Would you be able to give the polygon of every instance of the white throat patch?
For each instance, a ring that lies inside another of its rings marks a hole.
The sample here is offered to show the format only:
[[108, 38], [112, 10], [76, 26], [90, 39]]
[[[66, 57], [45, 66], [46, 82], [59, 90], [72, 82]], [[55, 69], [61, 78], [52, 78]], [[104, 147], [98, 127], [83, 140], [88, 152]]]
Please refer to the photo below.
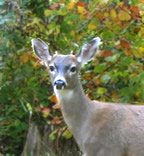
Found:
[[67, 99], [67, 100], [72, 98], [74, 94], [74, 91], [73, 90], [65, 89], [67, 90], [63, 89], [60, 90], [56, 89], [55, 85], [54, 87], [54, 91], [56, 95], [59, 99]]

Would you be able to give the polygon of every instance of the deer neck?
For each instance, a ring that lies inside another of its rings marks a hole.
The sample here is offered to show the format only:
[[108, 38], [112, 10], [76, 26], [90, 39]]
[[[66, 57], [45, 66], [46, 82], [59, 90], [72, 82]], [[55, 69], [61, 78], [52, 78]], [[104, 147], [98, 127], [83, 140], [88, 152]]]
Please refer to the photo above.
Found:
[[83, 90], [80, 82], [78, 80], [77, 82], [78, 84], [76, 86], [73, 90], [68, 90], [70, 89], [64, 90], [56, 90], [55, 88], [55, 93], [62, 107], [62, 111], [65, 121], [66, 122], [68, 126], [77, 138], [78, 131], [79, 133], [80, 131], [80, 129], [85, 121], [85, 118], [87, 118], [90, 111], [90, 107], [89, 105], [90, 101], [88, 97], [85, 94]]

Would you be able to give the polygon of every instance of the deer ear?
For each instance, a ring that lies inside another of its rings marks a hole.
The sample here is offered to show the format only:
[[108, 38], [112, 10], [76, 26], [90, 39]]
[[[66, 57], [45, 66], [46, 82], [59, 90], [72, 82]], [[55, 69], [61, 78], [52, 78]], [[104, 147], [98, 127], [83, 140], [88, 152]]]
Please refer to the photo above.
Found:
[[99, 37], [95, 37], [97, 38], [93, 38], [89, 43], [83, 45], [81, 49], [79, 55], [78, 53], [77, 58], [78, 62], [81, 62], [79, 63], [84, 64], [91, 60], [95, 54], [98, 49], [98, 48], [101, 43], [101, 39]]
[[31, 41], [33, 50], [38, 58], [41, 60], [46, 61], [50, 61], [52, 57], [49, 52], [49, 50], [48, 46], [45, 42], [40, 39], [32, 39]]

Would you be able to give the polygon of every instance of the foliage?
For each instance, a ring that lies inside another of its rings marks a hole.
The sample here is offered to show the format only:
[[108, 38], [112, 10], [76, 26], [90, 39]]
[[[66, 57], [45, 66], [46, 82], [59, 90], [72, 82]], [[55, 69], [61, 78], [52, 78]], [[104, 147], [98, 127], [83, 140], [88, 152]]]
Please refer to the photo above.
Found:
[[51, 51], [59, 51], [66, 54], [72, 51], [77, 52], [83, 43], [96, 36], [100, 36], [103, 41], [101, 48], [101, 54], [92, 62], [86, 65], [81, 74], [85, 92], [93, 99], [97, 99], [103, 101], [126, 102], [137, 104], [143, 104], [144, 100], [144, 38], [143, 40], [144, 29], [143, 25], [144, 19], [144, 7], [143, 0], [139, 1], [131, 0], [122, 2], [118, 0], [105, 2], [97, 0], [89, 1], [59, 0], [49, 1], [42, 0], [36, 1], [32, 0], [16, 1], [9, 0], [0, 2], [0, 8], [2, 8], [0, 19], [1, 36], [0, 43], [0, 71], [0, 114], [1, 112], [0, 123], [1, 127], [0, 132], [0, 152], [17, 155], [21, 152], [26, 134], [29, 120], [33, 120], [42, 126], [47, 123], [51, 126], [51, 133], [49, 138], [55, 140], [59, 134], [66, 139], [71, 139], [71, 134], [66, 131], [62, 134], [59, 132], [64, 130], [64, 125], [60, 111], [60, 106], [56, 104], [57, 102], [55, 97], [52, 93], [52, 88], [50, 84], [48, 75], [46, 69], [41, 67], [37, 59], [33, 56], [31, 47], [30, 40], [37, 37], [41, 38], [50, 44]]

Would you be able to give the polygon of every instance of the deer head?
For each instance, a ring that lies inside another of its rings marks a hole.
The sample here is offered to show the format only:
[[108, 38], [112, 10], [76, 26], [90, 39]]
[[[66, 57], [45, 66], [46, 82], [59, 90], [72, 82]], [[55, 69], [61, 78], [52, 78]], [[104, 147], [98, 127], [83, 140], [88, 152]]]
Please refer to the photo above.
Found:
[[54, 87], [59, 90], [64, 89], [73, 89], [77, 84], [78, 74], [81, 67], [83, 65], [93, 58], [93, 57], [98, 49], [98, 48], [101, 43], [101, 39], [99, 37], [95, 37], [97, 38], [93, 38], [89, 43], [83, 45], [79, 53], [75, 55], [71, 54], [67, 55], [55, 54], [54, 55], [50, 54], [48, 45], [43, 41], [40, 39], [33, 39], [32, 42], [32, 46], [35, 53], [39, 59], [43, 61], [48, 68], [50, 73], [51, 80]]

